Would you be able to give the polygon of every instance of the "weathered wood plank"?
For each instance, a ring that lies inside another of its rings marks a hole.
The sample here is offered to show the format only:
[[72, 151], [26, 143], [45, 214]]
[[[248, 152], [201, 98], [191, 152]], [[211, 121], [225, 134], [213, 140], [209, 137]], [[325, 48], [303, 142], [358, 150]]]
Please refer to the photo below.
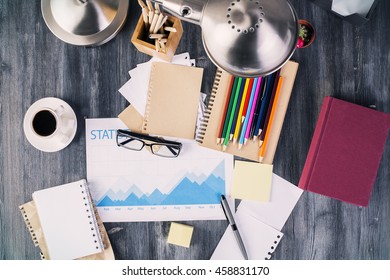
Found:
[[[102, 46], [94, 48], [85, 48], [68, 45], [58, 39], [49, 31], [42, 18], [39, 1], [14, 1], [0, 0], [0, 115], [1, 121], [0, 146], [1, 150], [0, 171], [0, 259], [39, 259], [38, 251], [33, 246], [17, 206], [29, 200], [33, 191], [86, 177], [84, 117], [114, 117], [125, 108], [127, 102], [117, 91], [128, 79], [128, 70], [150, 58], [135, 49], [130, 42], [140, 11], [136, 1], [131, 1], [128, 19], [123, 29], [113, 40]], [[357, 28], [307, 1], [293, 0], [300, 18], [306, 18], [315, 26], [317, 33], [316, 41], [309, 48], [296, 51], [293, 58], [300, 63], [300, 67], [274, 162], [274, 172], [297, 185], [304, 164], [314, 130], [323, 97], [329, 95], [367, 106], [375, 105], [378, 110], [390, 113], [390, 82], [387, 76], [390, 72], [390, 1], [381, 1], [373, 15], [372, 20], [362, 27]], [[285, 235], [274, 254], [274, 259], [390, 259], [390, 224], [388, 220], [390, 216], [390, 142], [388, 140], [368, 208], [360, 208], [310, 193], [304, 193], [283, 230]], [[187, 223], [195, 226], [191, 249], [186, 249], [167, 244], [166, 239], [170, 222], [145, 223], [106, 223], [117, 259], [209, 259], [226, 227], [226, 221], [196, 221]], [[59, 152], [50, 154], [38, 151], [29, 144], [24, 136], [22, 124], [25, 112], [34, 101], [47, 96], [61, 97], [72, 106], [78, 116], [78, 129], [76, 137], [69, 147]], [[196, 58], [198, 66], [205, 68], [202, 92], [209, 93], [214, 77], [215, 67], [207, 57], [202, 45], [200, 27], [183, 22], [184, 34], [176, 52], [189, 51], [192, 58]]]

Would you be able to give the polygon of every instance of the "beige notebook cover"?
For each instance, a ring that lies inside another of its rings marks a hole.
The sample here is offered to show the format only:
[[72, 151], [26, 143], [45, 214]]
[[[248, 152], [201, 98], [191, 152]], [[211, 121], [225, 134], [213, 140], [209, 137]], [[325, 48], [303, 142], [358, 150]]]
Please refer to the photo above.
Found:
[[133, 132], [142, 133], [142, 129], [143, 119], [142, 115], [138, 113], [138, 112], [134, 107], [133, 105], [130, 105], [118, 115], [119, 119]]
[[[31, 236], [35, 246], [39, 246], [41, 250], [41, 259], [61, 259], [62, 254], [76, 254], [80, 253], [78, 259], [114, 259], [114, 255], [111, 246], [107, 233], [94, 205], [90, 200], [84, 179], [76, 182], [55, 187], [39, 191], [33, 194], [34, 200], [24, 204], [19, 207]], [[74, 194], [74, 189], [78, 195], [86, 198], [83, 202], [91, 214], [86, 215], [83, 207], [82, 212], [76, 216], [71, 214], [79, 209], [72, 199], [67, 199]], [[102, 243], [92, 243], [93, 249], [80, 248], [85, 246], [92, 247], [85, 243], [94, 239], [99, 239]], [[82, 232], [79, 227], [85, 227], [88, 229], [87, 238], [84, 238], [86, 242], [83, 242]], [[64, 200], [62, 204], [61, 199], [56, 199], [52, 196], [61, 191], [61, 196]], [[42, 211], [46, 203], [50, 203], [50, 211]], [[51, 234], [47, 224], [50, 220], [49, 226], [54, 230], [55, 234]], [[61, 247], [59, 256], [55, 251], [55, 247]], [[85, 218], [92, 223], [84, 224]], [[65, 243], [74, 236], [71, 243]], [[101, 247], [95, 251], [95, 246]], [[52, 220], [48, 215], [54, 216]], [[96, 222], [92, 222], [92, 216]], [[53, 238], [57, 239], [53, 244]], [[63, 193], [67, 197], [62, 197]], [[97, 227], [93, 231], [92, 227]], [[72, 257], [64, 259], [74, 259]], [[42, 196], [38, 198], [38, 194]], [[84, 192], [84, 197], [81, 192]], [[95, 238], [92, 237], [95, 233]], [[70, 253], [65, 252], [70, 250]]]
[[198, 104], [202, 81], [203, 69], [199, 68], [165, 63], [153, 62], [151, 69], [148, 92], [148, 99], [142, 126], [142, 132], [149, 134], [153, 134], [183, 138], [194, 139], [195, 128], [197, 116]]
[[[217, 144], [217, 140], [220, 123], [223, 117], [223, 110], [228, 93], [229, 82], [231, 75], [223, 70], [217, 69], [216, 75], [211, 93], [209, 105], [205, 112], [204, 121], [200, 130], [202, 130], [197, 137], [197, 141], [203, 146], [217, 150], [222, 150], [222, 146]], [[274, 117], [273, 123], [271, 127], [270, 136], [262, 163], [268, 164], [272, 164], [283, 123], [298, 68], [298, 63], [289, 61], [282, 67], [280, 75], [283, 77], [283, 81]], [[237, 147], [237, 145], [230, 144], [225, 152], [238, 156], [256, 161], [259, 161], [259, 147], [257, 142], [248, 141], [248, 143], [240, 151]]]

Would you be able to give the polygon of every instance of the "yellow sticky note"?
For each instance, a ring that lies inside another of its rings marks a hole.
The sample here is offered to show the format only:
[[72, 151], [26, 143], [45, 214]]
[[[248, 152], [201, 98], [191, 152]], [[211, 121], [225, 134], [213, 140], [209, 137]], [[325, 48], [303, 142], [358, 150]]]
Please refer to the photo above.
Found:
[[263, 202], [267, 202], [269, 201], [271, 186], [273, 165], [242, 161], [237, 161], [236, 159], [233, 174], [232, 193], [231, 197], [238, 199], [254, 200]]
[[172, 244], [189, 248], [192, 236], [193, 231], [193, 227], [191, 226], [172, 222], [171, 225], [168, 236], [167, 242], [171, 244]]

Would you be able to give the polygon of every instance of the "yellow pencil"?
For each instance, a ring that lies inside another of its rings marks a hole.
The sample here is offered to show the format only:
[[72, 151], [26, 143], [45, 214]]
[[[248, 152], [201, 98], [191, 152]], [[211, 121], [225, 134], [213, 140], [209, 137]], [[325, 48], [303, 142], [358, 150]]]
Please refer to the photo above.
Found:
[[249, 86], [250, 78], [246, 78], [243, 94], [241, 101], [240, 107], [239, 109], [239, 113], [237, 118], [236, 125], [233, 137], [233, 143], [236, 143], [237, 140], [239, 135], [240, 129], [242, 122], [242, 115], [246, 99], [248, 86]]
[[268, 129], [267, 127], [266, 133], [264, 137], [264, 141], [260, 149], [259, 156], [259, 161], [261, 162], [263, 161], [266, 148], [271, 130], [272, 130], [272, 125], [277, 105], [281, 87], [283, 81], [283, 77], [281, 76], [280, 75], [279, 79], [275, 95], [274, 101], [272, 107], [268, 124]]

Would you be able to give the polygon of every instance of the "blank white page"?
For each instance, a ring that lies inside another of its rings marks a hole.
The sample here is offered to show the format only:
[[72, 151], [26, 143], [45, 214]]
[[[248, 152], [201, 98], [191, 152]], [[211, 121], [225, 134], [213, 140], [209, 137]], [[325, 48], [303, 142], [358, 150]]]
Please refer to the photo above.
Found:
[[273, 173], [272, 181], [270, 198], [269, 202], [259, 202], [243, 200], [240, 204], [240, 207], [244, 208], [252, 214], [256, 218], [266, 224], [280, 231], [289, 217], [300, 197], [303, 192], [303, 190], [297, 187], [291, 183], [279, 176]]
[[101, 252], [104, 249], [102, 243], [85, 180], [75, 182], [54, 187], [34, 192], [33, 197], [47, 246], [50, 259], [64, 260], [69, 259], [74, 259]]
[[[244, 209], [240, 205], [234, 217], [248, 255], [249, 260], [261, 260], [270, 259], [272, 254], [282, 238], [283, 234], [275, 229], [261, 222]], [[225, 232], [211, 257], [211, 260], [245, 260], [240, 250], [230, 225]]]

